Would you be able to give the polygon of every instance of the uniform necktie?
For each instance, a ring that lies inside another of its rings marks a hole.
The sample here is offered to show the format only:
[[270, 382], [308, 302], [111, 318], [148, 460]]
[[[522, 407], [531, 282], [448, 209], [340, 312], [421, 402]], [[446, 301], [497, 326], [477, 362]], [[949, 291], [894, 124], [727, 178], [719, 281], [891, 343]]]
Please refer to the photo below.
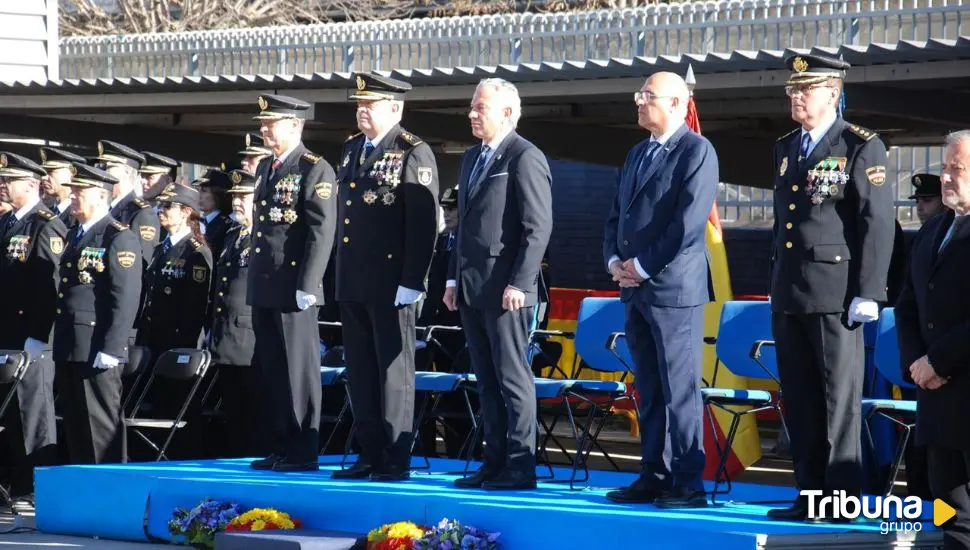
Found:
[[172, 244], [171, 240], [169, 235], [169, 237], [166, 237], [165, 242], [164, 240], [162, 250], [163, 254], [168, 252], [171, 248]]
[[85, 232], [85, 231], [83, 227], [84, 226], [78, 225], [78, 229], [75, 236], [74, 241], [75, 245], [79, 243]]
[[454, 242], [454, 232], [449, 232], [448, 237], [446, 244], [446, 250], [448, 251], [452, 250]]
[[800, 145], [798, 162], [800, 164], [804, 163], [807, 159], [809, 152], [809, 148], [811, 144], [811, 135], [807, 132], [803, 132]]
[[272, 162], [271, 167], [270, 179], [274, 178], [276, 173], [282, 166], [282, 162], [277, 158]]
[[480, 154], [472, 171], [468, 183], [468, 193], [470, 194], [476, 185], [483, 171], [491, 149], [488, 145], [483, 145], [481, 149]]
[[359, 160], [359, 164], [363, 164], [365, 161], [375, 149], [375, 145], [371, 142], [367, 141], [362, 151], [361, 156]]
[[6, 225], [5, 224], [5, 229], [8, 230], [14, 226], [17, 221], [16, 215], [12, 212], [11, 212], [8, 217]]

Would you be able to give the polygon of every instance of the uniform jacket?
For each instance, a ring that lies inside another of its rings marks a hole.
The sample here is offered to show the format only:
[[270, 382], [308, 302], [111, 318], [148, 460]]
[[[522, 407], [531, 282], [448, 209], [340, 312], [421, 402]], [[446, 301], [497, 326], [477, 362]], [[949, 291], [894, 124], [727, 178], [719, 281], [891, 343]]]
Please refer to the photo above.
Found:
[[938, 390], [918, 390], [917, 443], [922, 445], [933, 444], [970, 451], [970, 423], [963, 421], [970, 395], [970, 265], [970, 219], [964, 221], [940, 253], [940, 246], [955, 216], [951, 210], [932, 218], [921, 228], [913, 243], [907, 269], [907, 274], [895, 311], [901, 368], [906, 379], [910, 379], [909, 366], [925, 354], [937, 374], [950, 380]]
[[155, 358], [167, 350], [175, 348], [199, 348], [208, 306], [212, 272], [212, 256], [209, 247], [190, 235], [183, 238], [164, 253], [162, 244], [157, 245], [148, 270], [145, 274], [143, 287], [145, 308], [138, 321], [138, 341], [151, 349]]
[[338, 175], [340, 190], [335, 289], [337, 301], [394, 303], [398, 286], [420, 291], [426, 291], [426, 279], [432, 259], [437, 233], [438, 170], [433, 153], [428, 145], [396, 124], [361, 164], [366, 138], [362, 133], [354, 136], [345, 143]]
[[80, 362], [93, 363], [96, 353], [103, 352], [125, 361], [127, 357], [128, 343], [137, 313], [141, 291], [142, 271], [141, 246], [139, 238], [124, 225], [106, 215], [81, 236], [80, 242], [73, 243], [81, 224], [76, 225], [67, 233], [64, 253], [61, 257], [60, 277], [54, 334], [54, 360], [60, 362]]
[[56, 308], [58, 268], [65, 244], [64, 238], [67, 230], [59, 219], [40, 202], [7, 230], [8, 221], [14, 219], [15, 211], [0, 216], [0, 284], [5, 296], [0, 303], [0, 347], [7, 349], [21, 349], [28, 337], [44, 342], [50, 343]]
[[126, 197], [122, 198], [110, 211], [110, 215], [116, 220], [128, 226], [139, 239], [144, 267], [147, 267], [148, 262], [152, 259], [155, 247], [160, 241], [160, 226], [158, 217], [151, 205], [142, 199], [137, 197], [133, 193], [129, 193]]
[[844, 311], [855, 296], [881, 302], [886, 300], [887, 277], [895, 232], [894, 225], [893, 186], [886, 179], [887, 155], [885, 145], [873, 132], [848, 123], [839, 117], [800, 167], [798, 161], [801, 133], [800, 128], [779, 139], [774, 149], [775, 178], [771, 302], [773, 311], [792, 314], [837, 313]]
[[439, 236], [429, 272], [427, 298], [422, 306], [420, 315], [417, 321], [418, 326], [442, 325], [459, 326], [460, 322], [459, 312], [450, 312], [442, 301], [446, 285], [449, 267], [456, 237], [454, 232], [445, 232]]
[[210, 350], [215, 364], [251, 366], [254, 353], [255, 336], [253, 330], [251, 315], [251, 308], [246, 302], [249, 265], [252, 253], [250, 229], [237, 224], [227, 233], [226, 244], [215, 265], [215, 275], [213, 284], [215, 291], [211, 309], [212, 321]]
[[458, 298], [471, 307], [479, 309], [500, 309], [503, 292], [508, 285], [525, 292], [525, 306], [535, 305], [537, 301], [537, 287], [541, 263], [552, 232], [552, 216], [551, 175], [545, 155], [530, 142], [513, 131], [494, 149], [470, 195], [468, 189], [470, 175], [480, 155], [481, 144], [467, 149], [461, 163], [458, 203], [459, 219], [456, 243], [449, 270], [449, 279], [457, 282]]
[[213, 256], [217, 258], [221, 253], [226, 241], [228, 231], [235, 224], [226, 213], [221, 213], [211, 221], [205, 224], [205, 238]]
[[336, 227], [336, 179], [331, 165], [317, 155], [311, 154], [301, 142], [287, 157], [279, 169], [271, 174], [272, 157], [265, 158], [256, 169], [257, 180], [254, 198], [254, 221], [247, 301], [252, 307], [296, 310], [296, 291], [300, 290], [315, 295], [318, 306], [324, 302], [323, 279], [331, 255]]
[[649, 139], [640, 142], [629, 153], [620, 174], [617, 194], [606, 223], [603, 248], [605, 267], [614, 254], [624, 261], [635, 257], [650, 277], [637, 288], [621, 288], [621, 299], [625, 301], [636, 298], [652, 305], [664, 307], [685, 307], [703, 305], [713, 299], [713, 287], [706, 247], [706, 233], [707, 221], [716, 195], [719, 178], [719, 165], [715, 151], [708, 140], [683, 125], [654, 154], [652, 161], [641, 163], [649, 145]]

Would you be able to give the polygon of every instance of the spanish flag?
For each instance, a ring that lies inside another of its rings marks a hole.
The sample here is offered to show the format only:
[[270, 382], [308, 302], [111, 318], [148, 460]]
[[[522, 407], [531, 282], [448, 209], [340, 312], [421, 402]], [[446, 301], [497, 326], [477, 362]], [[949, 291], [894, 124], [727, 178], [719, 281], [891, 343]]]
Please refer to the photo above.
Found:
[[[733, 295], [718, 208], [715, 202], [710, 213], [707, 226], [706, 241], [710, 257], [715, 297], [715, 301], [705, 307], [705, 337], [716, 337], [723, 304], [733, 299]], [[745, 415], [740, 423], [736, 437], [728, 455], [727, 475], [734, 476], [761, 458], [760, 440], [754, 415]], [[709, 422], [705, 422], [705, 448], [707, 460], [705, 468], [705, 479], [713, 479], [718, 465], [718, 446], [723, 446], [731, 420], [730, 414], [711, 406], [717, 424], [713, 429]], [[699, 134], [701, 130], [697, 108], [693, 92], [696, 80], [690, 65], [685, 79], [691, 92], [688, 107], [686, 123], [691, 130]], [[747, 388], [747, 380], [734, 375], [723, 364], [718, 368], [716, 387]], [[716, 362], [715, 346], [705, 345], [703, 373], [704, 379], [708, 381], [712, 379]]]

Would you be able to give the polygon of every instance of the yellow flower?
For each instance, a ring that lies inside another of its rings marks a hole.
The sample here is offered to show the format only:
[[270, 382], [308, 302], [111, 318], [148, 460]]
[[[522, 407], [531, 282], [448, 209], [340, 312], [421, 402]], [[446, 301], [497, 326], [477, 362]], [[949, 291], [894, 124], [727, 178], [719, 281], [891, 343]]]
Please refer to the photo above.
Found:
[[420, 538], [424, 535], [424, 531], [420, 529], [417, 525], [411, 522], [399, 522], [390, 526], [387, 533], [388, 538]]
[[250, 527], [252, 531], [260, 531], [264, 529], [266, 524], [263, 520], [258, 520], [258, 519], [254, 521], [253, 521]]

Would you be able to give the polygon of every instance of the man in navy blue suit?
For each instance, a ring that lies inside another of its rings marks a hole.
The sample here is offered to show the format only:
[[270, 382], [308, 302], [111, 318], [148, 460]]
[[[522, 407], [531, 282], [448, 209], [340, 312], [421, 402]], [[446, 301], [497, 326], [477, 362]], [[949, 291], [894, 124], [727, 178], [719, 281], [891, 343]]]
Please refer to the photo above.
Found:
[[661, 72], [651, 76], [634, 96], [638, 111], [638, 123], [652, 135], [632, 148], [622, 168], [617, 195], [605, 227], [604, 259], [626, 305], [626, 335], [635, 364], [636, 385], [640, 396], [641, 456], [641, 475], [631, 486], [606, 494], [609, 500], [622, 503], [652, 503], [664, 507], [706, 507], [702, 478], [705, 461], [703, 443], [701, 381], [704, 305], [713, 300], [713, 288], [705, 238], [707, 220], [714, 201], [719, 177], [718, 159], [710, 141], [688, 129], [685, 123], [689, 93], [686, 83], [677, 74]]

